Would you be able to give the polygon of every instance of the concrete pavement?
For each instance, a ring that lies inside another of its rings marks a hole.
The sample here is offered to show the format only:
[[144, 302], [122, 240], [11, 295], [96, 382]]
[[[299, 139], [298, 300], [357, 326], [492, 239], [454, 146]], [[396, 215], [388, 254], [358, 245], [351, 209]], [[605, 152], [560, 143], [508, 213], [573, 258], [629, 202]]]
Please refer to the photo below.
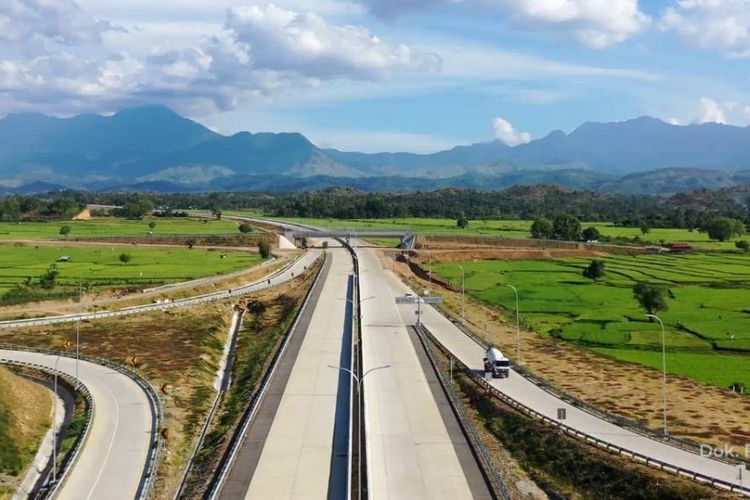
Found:
[[[94, 414], [89, 435], [77, 462], [73, 464], [69, 474], [57, 497], [61, 500], [105, 500], [134, 499], [139, 489], [152, 440], [152, 414], [148, 399], [142, 388], [127, 376], [115, 370], [82, 360], [79, 363], [79, 380], [88, 388], [94, 402]], [[37, 364], [53, 370], [57, 356], [30, 352], [0, 350], [0, 358]], [[60, 357], [57, 369], [74, 377], [76, 373], [74, 358]]]
[[[349, 338], [351, 331], [351, 311], [345, 298], [349, 298], [350, 280], [353, 269], [350, 253], [342, 248], [330, 248], [331, 265], [323, 279], [321, 290], [306, 329], [294, 335], [304, 335], [295, 358], [283, 361], [289, 365], [286, 382], [281, 381], [276, 394], [270, 389], [265, 399], [277, 398], [278, 406], [264, 410], [261, 420], [252, 424], [240, 454], [222, 492], [221, 498], [272, 498], [276, 499], [329, 498], [346, 498], [348, 474], [348, 439], [342, 442], [341, 437], [348, 438], [349, 393], [349, 376], [329, 367], [331, 365], [349, 367], [351, 350]], [[277, 372], [275, 379], [281, 379], [286, 374]], [[267, 420], [265, 430], [259, 428], [263, 426], [262, 418]], [[247, 484], [244, 492], [237, 486]]]
[[468, 499], [474, 497], [451, 438], [405, 325], [412, 322], [408, 316], [402, 317], [397, 306], [389, 277], [382, 269], [373, 251], [358, 249], [362, 303], [362, 330], [363, 372], [390, 363], [390, 368], [373, 372], [364, 379], [368, 492], [371, 499], [433, 499], [437, 498]]

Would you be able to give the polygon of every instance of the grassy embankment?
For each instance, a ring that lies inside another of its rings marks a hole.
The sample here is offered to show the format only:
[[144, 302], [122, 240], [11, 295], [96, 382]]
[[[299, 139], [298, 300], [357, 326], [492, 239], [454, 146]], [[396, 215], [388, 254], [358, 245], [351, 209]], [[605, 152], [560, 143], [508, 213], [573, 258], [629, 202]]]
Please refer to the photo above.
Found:
[[[661, 337], [659, 324], [648, 322], [632, 294], [632, 287], [638, 281], [647, 281], [667, 288], [669, 310], [660, 314], [667, 328], [668, 370], [704, 382], [726, 388], [737, 380], [750, 386], [750, 372], [747, 368], [750, 354], [750, 256], [742, 254], [694, 254], [690, 255], [642, 255], [629, 257], [615, 256], [604, 258], [606, 275], [597, 283], [585, 278], [581, 274], [589, 259], [493, 261], [464, 262], [467, 292], [486, 302], [512, 311], [515, 306], [513, 291], [501, 284], [510, 283], [519, 288], [522, 318], [529, 327], [542, 334], [597, 348], [602, 352], [618, 358], [651, 366], [660, 366]], [[440, 263], [432, 266], [433, 271], [457, 284], [460, 279], [458, 264]]]
[[9, 497], [15, 489], [10, 485], [15, 485], [22, 477], [35, 455], [43, 437], [51, 425], [52, 397], [50, 392], [42, 386], [18, 375], [4, 367], [0, 367], [0, 499]]

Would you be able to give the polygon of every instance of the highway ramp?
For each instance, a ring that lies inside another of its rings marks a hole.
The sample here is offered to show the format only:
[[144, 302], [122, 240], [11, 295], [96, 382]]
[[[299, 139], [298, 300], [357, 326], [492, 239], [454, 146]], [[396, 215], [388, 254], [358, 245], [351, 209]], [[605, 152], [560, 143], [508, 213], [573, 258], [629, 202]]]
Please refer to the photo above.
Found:
[[351, 310], [347, 303], [353, 269], [351, 256], [345, 248], [330, 248], [331, 266], [325, 269], [319, 295], [310, 299], [316, 301], [310, 315], [302, 320], [294, 334], [299, 342], [296, 353], [292, 342], [276, 373], [256, 419], [250, 427], [220, 496], [225, 499], [303, 499], [346, 498], [348, 481], [349, 377], [328, 365], [350, 367]]
[[[736, 466], [705, 457], [623, 428], [567, 403], [551, 393], [546, 391], [512, 370], [508, 379], [488, 379], [489, 383], [504, 394], [550, 419], [557, 420], [557, 409], [562, 408], [566, 409], [566, 425], [610, 444], [642, 455], [675, 467], [701, 474], [739, 487], [738, 471]], [[483, 371], [484, 348], [478, 344], [432, 306], [422, 306], [422, 322], [437, 340], [445, 346], [456, 358], [476, 372]], [[389, 280], [395, 294], [402, 295], [414, 292], [389, 272]], [[414, 305], [400, 306], [404, 315], [414, 314]]]
[[[150, 445], [155, 438], [152, 434], [152, 412], [147, 395], [137, 383], [119, 371], [86, 361], [79, 360], [79, 380], [88, 388], [94, 402], [94, 415], [89, 436], [78, 459], [73, 465], [57, 497], [60, 500], [122, 500], [136, 498], [142, 483]], [[0, 359], [31, 363], [54, 369], [57, 356], [23, 351], [0, 350]], [[72, 377], [76, 375], [75, 359], [61, 356], [57, 368]]]
[[362, 346], [363, 372], [379, 366], [391, 364], [390, 368], [374, 371], [364, 379], [365, 417], [368, 494], [371, 499], [429, 499], [439, 498], [466, 499], [483, 496], [473, 491], [463, 464], [456, 451], [455, 438], [449, 431], [431, 389], [416, 349], [405, 326], [413, 323], [413, 315], [402, 317], [396, 304], [392, 285], [388, 274], [382, 269], [374, 251], [358, 249], [362, 303]]

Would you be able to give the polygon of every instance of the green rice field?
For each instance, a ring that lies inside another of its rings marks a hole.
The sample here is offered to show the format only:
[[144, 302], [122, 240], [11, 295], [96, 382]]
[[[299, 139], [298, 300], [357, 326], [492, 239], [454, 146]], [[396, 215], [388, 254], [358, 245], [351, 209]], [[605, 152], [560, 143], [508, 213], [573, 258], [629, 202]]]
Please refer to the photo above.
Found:
[[[150, 233], [156, 236], [161, 235], [198, 235], [221, 234], [238, 234], [237, 224], [231, 221], [217, 220], [203, 220], [184, 218], [158, 218], [139, 220], [134, 220], [110, 218], [101, 218], [87, 221], [22, 222], [0, 222], [0, 240], [49, 239], [64, 239], [60, 234], [60, 227], [67, 225], [71, 228], [68, 238], [102, 237], [113, 236], [146, 236]], [[153, 229], [148, 226], [151, 221], [157, 223]]]
[[[729, 372], [729, 366], [746, 365], [738, 376], [750, 386], [750, 260], [750, 256], [738, 253], [726, 254], [697, 253], [682, 255], [659, 255], [613, 256], [604, 258], [606, 275], [599, 282], [593, 282], [580, 274], [591, 260], [585, 259], [492, 261], [465, 262], [467, 292], [480, 299], [512, 310], [515, 306], [513, 291], [503, 283], [513, 284], [519, 289], [521, 315], [527, 326], [544, 335], [552, 335], [568, 341], [599, 348], [615, 349], [610, 354], [620, 358], [651, 365], [650, 355], [661, 347], [661, 332], [658, 324], [649, 322], [632, 294], [632, 287], [639, 280], [661, 285], [667, 289], [669, 310], [659, 313], [667, 328], [666, 340], [669, 351], [698, 356], [685, 358], [680, 372], [690, 372], [695, 378], [712, 383], [709, 366]], [[433, 271], [457, 284], [461, 278], [457, 264], [440, 263], [432, 266]], [[683, 367], [695, 363], [695, 370]], [[713, 361], [708, 365], [702, 362], [709, 358]]]

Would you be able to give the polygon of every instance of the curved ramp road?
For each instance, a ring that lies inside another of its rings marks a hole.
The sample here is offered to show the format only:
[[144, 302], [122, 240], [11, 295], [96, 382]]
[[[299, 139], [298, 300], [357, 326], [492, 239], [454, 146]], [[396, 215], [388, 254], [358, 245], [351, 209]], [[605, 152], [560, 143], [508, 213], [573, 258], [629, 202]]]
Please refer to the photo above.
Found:
[[[138, 384], [125, 375], [115, 370], [86, 361], [80, 360], [79, 365], [79, 380], [88, 388], [94, 402], [94, 414], [89, 435], [80, 455], [72, 467], [56, 498], [60, 500], [115, 500], [136, 498], [144, 473], [152, 440], [152, 412], [147, 395]], [[58, 356], [31, 352], [0, 350], [0, 358], [37, 364], [53, 369]], [[75, 358], [60, 357], [57, 369], [74, 377], [76, 373]]]
[[[537, 386], [512, 370], [508, 379], [487, 379], [490, 383], [502, 393], [545, 416], [556, 421], [558, 408], [565, 408], [567, 412], [565, 424], [574, 429], [626, 450], [640, 454], [672, 466], [728, 483], [739, 486], [737, 467], [690, 452], [623, 428], [573, 406]], [[478, 372], [483, 370], [484, 349], [439, 312], [431, 306], [422, 306], [422, 322], [438, 341], [442, 343], [452, 354], [467, 366]], [[414, 292], [395, 277], [392, 273], [388, 272], [388, 279], [394, 293], [401, 295]], [[414, 315], [414, 305], [401, 306], [404, 314]]]
[[70, 322], [78, 320], [88, 320], [122, 316], [179, 307], [186, 307], [202, 303], [240, 296], [255, 292], [263, 289], [289, 281], [300, 274], [318, 258], [320, 254], [319, 249], [307, 252], [289, 266], [271, 276], [246, 285], [227, 290], [156, 304], [148, 304], [120, 309], [94, 312], [18, 320], [0, 321], [0, 328], [15, 328], [27, 326], [36, 326]]

